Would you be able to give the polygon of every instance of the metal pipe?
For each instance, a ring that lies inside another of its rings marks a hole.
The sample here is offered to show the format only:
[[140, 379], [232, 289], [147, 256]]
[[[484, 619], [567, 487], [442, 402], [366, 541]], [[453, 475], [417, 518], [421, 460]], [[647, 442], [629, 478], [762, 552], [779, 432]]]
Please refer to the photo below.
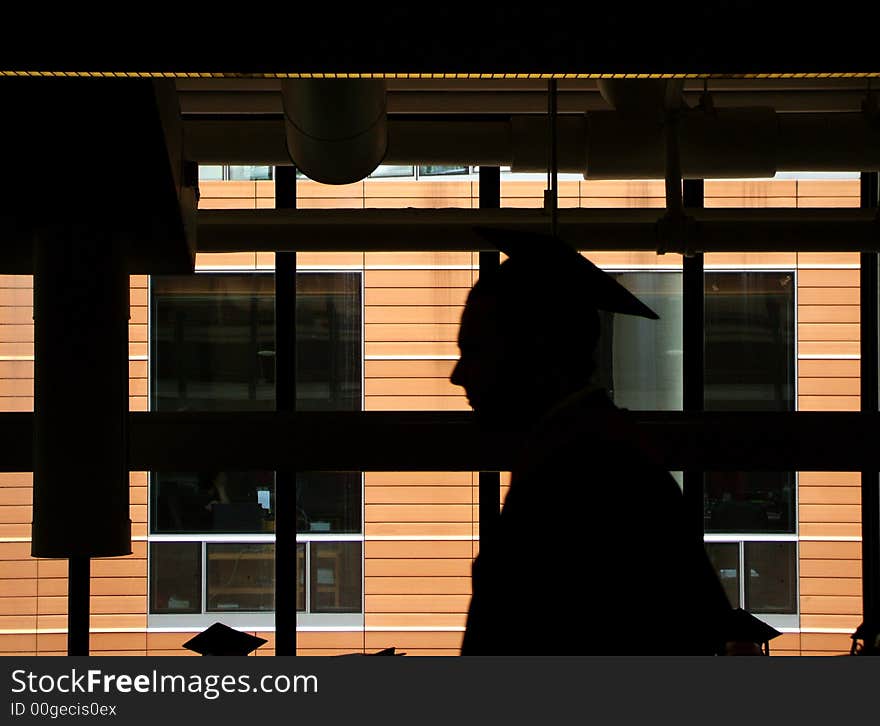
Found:
[[[685, 178], [767, 177], [778, 171], [822, 170], [855, 171], [880, 169], [880, 129], [863, 113], [781, 114], [770, 108], [717, 108], [712, 115], [693, 109], [681, 112], [680, 138], [682, 173]], [[494, 120], [388, 120], [388, 143], [383, 164], [470, 164], [511, 167], [515, 171], [543, 172], [546, 168], [545, 145], [547, 126], [546, 116], [516, 116]], [[589, 178], [664, 178], [662, 126], [653, 116], [623, 115], [611, 111], [559, 116], [559, 172], [584, 174]], [[185, 124], [186, 156], [203, 164], [289, 164], [283, 119], [186, 120]]]
[[360, 180], [375, 170], [385, 156], [387, 147], [386, 84], [382, 80], [317, 79], [283, 80], [281, 87], [288, 149], [293, 163], [310, 178], [326, 184], [345, 184]]
[[[198, 215], [199, 250], [207, 253], [251, 250], [358, 251], [486, 250], [488, 244], [473, 231], [474, 226], [493, 226], [520, 231], [546, 232], [547, 220], [541, 209], [458, 209], [268, 210], [201, 210]], [[838, 208], [828, 209], [714, 209], [692, 210], [693, 236], [688, 242], [692, 252], [748, 251], [880, 251], [880, 226], [870, 210]], [[559, 209], [559, 221], [563, 240], [583, 250], [659, 250], [664, 242], [659, 225], [660, 209]], [[666, 248], [666, 252], [682, 252], [682, 249]]]

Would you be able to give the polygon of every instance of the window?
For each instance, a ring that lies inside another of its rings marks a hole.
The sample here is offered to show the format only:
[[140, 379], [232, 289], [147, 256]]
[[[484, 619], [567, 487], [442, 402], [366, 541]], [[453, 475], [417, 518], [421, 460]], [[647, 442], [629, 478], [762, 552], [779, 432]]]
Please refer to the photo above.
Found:
[[274, 176], [273, 171], [274, 167], [265, 165], [199, 165], [199, 181], [219, 181], [223, 180], [250, 181], [272, 180]]
[[[157, 624], [199, 626], [221, 613], [231, 626], [270, 626], [274, 603], [275, 474], [271, 471], [165, 472], [150, 473], [150, 616]], [[275, 314], [274, 275], [244, 272], [152, 277], [151, 284], [151, 389], [153, 410], [273, 410], [275, 394]], [[302, 472], [297, 475], [297, 555], [298, 611], [307, 617], [362, 617], [363, 502], [361, 473], [355, 472]], [[360, 410], [362, 395], [362, 317], [361, 272], [302, 272], [297, 274], [297, 407], [304, 410]]]
[[[797, 543], [792, 541], [711, 541], [706, 544], [707, 553], [733, 607], [742, 607], [757, 616], [797, 615]], [[787, 621], [775, 620], [781, 625]], [[772, 623], [772, 618], [763, 617]]]
[[[707, 410], [788, 411], [795, 410], [795, 271], [749, 271], [706, 271], [705, 276], [705, 406]], [[709, 555], [732, 604], [762, 617], [776, 627], [797, 624], [797, 555], [796, 480], [794, 472], [736, 472], [706, 472], [704, 476], [704, 527]]]

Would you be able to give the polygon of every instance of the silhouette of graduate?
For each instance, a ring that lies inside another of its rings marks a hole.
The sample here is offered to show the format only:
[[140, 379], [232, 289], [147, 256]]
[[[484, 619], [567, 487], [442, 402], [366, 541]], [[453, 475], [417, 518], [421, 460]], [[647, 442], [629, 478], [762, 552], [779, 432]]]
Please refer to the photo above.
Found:
[[599, 310], [658, 319], [656, 314], [608, 275], [555, 236], [478, 229], [479, 233], [509, 257], [499, 267], [483, 272], [468, 296], [459, 331], [460, 358], [450, 380], [463, 388], [479, 422], [490, 429], [525, 434], [525, 443], [512, 469], [511, 485], [496, 528], [480, 542], [480, 552], [473, 566], [473, 591], [461, 655], [612, 654], [713, 654], [724, 651], [723, 624], [731, 608], [700, 540], [685, 526], [682, 495], [675, 479], [654, 460], [624, 411], [616, 408], [606, 391], [592, 383], [599, 332]]

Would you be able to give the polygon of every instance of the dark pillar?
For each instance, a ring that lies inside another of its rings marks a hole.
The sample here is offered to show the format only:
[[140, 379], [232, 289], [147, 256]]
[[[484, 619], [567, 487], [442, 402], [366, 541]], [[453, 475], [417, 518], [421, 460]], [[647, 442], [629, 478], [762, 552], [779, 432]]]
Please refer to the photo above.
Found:
[[[704, 405], [704, 328], [705, 324], [704, 305], [704, 261], [702, 252], [684, 256], [683, 266], [683, 410], [687, 412], [703, 411]], [[693, 536], [703, 539], [703, 471], [685, 470], [684, 475], [684, 496], [688, 526], [692, 528]], [[683, 205], [685, 209], [702, 208], [704, 204], [704, 180], [683, 180]]]
[[[860, 256], [860, 334], [861, 412], [878, 412], [878, 322], [878, 254], [862, 252]], [[880, 622], [880, 480], [876, 471], [861, 471], [862, 560], [863, 582], [863, 613], [865, 621]], [[862, 172], [861, 177], [861, 207], [877, 209], [879, 196], [877, 172]]]
[[[479, 472], [479, 523], [481, 539], [490, 535], [492, 529], [495, 525], [500, 513], [500, 472]], [[500, 209], [500, 167], [486, 167], [480, 166], [479, 171], [479, 208], [484, 209]], [[479, 252], [479, 266], [481, 275], [484, 270], [490, 270], [498, 267], [500, 263], [500, 252], [492, 250]]]
[[129, 281], [124, 250], [96, 225], [60, 224], [38, 230], [34, 238], [35, 403], [32, 556], [69, 559], [69, 654], [88, 654], [89, 582], [89, 558], [125, 555], [131, 553], [131, 525], [129, 517], [128, 446], [127, 438]]
[[[275, 510], [276, 544], [275, 549], [275, 651], [277, 656], [295, 656], [297, 639], [296, 628], [297, 595], [296, 516], [296, 471], [276, 471]], [[295, 317], [296, 295], [296, 252], [276, 252], [275, 262], [276, 411], [293, 413], [296, 408], [296, 338]], [[277, 166], [275, 170], [275, 193], [276, 209], [296, 209], [296, 169], [292, 166]]]

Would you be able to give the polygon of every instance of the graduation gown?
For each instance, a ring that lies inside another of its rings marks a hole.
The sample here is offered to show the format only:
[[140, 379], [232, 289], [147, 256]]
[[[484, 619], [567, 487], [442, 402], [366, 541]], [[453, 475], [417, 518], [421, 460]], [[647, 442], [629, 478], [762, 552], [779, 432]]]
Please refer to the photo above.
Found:
[[656, 462], [630, 422], [627, 413], [616, 408], [603, 390], [591, 386], [573, 395], [547, 414], [531, 433], [515, 467], [497, 528], [480, 543], [480, 552], [473, 565], [473, 591], [461, 655], [545, 654], [713, 654], [723, 647], [722, 623], [732, 610], [700, 540], [685, 528], [682, 493], [673, 477]]

